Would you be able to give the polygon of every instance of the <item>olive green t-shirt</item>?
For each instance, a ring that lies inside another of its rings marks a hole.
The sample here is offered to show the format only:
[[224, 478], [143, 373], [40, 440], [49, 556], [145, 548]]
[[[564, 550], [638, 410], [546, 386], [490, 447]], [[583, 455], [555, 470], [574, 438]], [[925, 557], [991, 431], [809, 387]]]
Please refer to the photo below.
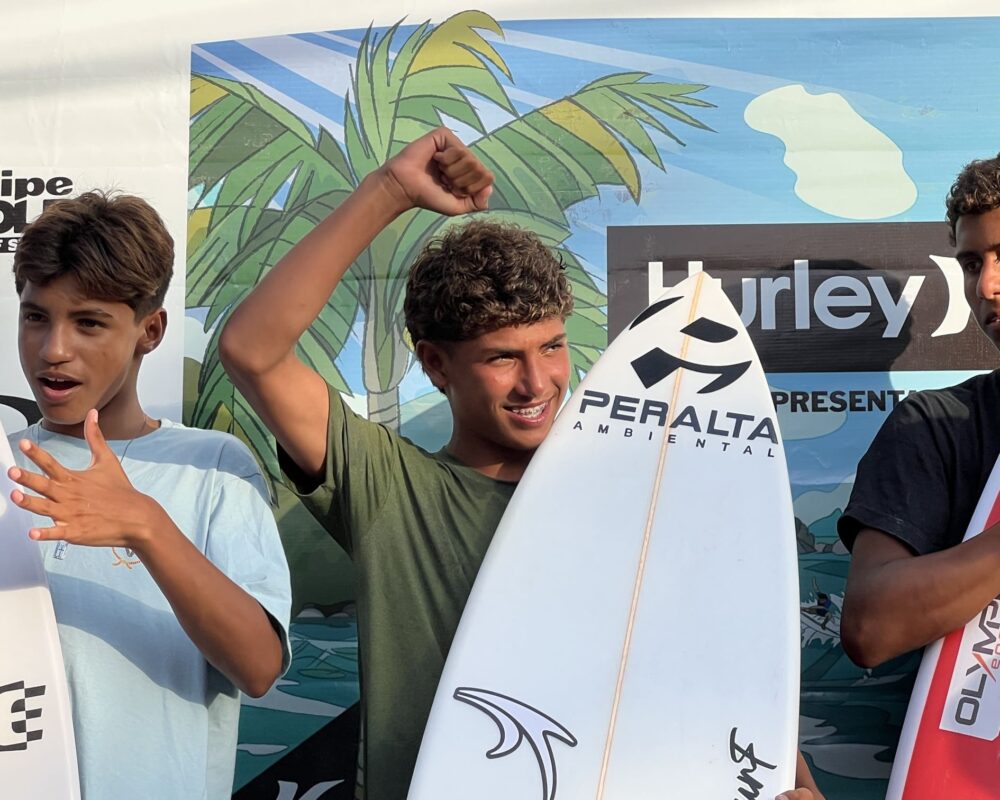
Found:
[[287, 455], [279, 453], [286, 479], [320, 523], [350, 554], [358, 571], [358, 611], [362, 728], [358, 796], [370, 800], [405, 800], [425, 724], [451, 642], [481, 562], [516, 484], [491, 479], [459, 463], [443, 451], [431, 454], [384, 427], [358, 417], [345, 406], [338, 392], [331, 388], [327, 452], [323, 483], [304, 494]]

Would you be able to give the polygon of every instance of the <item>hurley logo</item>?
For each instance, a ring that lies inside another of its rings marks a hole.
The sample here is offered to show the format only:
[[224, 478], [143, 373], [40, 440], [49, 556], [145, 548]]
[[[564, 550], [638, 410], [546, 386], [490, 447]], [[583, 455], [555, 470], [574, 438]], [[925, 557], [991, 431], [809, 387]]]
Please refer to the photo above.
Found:
[[555, 800], [557, 785], [556, 759], [552, 749], [552, 740], [556, 739], [572, 747], [577, 744], [576, 738], [563, 726], [555, 720], [537, 709], [518, 700], [496, 692], [468, 687], [461, 687], [456, 689], [453, 695], [455, 699], [479, 709], [488, 715], [499, 728], [500, 740], [485, 756], [490, 759], [502, 758], [517, 750], [525, 740], [533, 752], [541, 777], [543, 800]]
[[29, 722], [41, 718], [42, 709], [33, 707], [45, 693], [45, 685], [26, 687], [24, 681], [0, 686], [0, 752], [26, 750], [30, 742], [42, 739], [43, 732], [40, 727], [29, 729]]

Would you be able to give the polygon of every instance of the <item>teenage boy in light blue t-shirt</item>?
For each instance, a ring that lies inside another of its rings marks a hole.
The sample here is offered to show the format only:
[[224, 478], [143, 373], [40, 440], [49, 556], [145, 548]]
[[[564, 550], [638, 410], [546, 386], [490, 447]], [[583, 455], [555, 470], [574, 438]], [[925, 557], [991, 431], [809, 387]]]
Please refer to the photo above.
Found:
[[44, 420], [11, 438], [19, 464], [9, 476], [26, 490], [12, 493], [13, 502], [37, 515], [29, 536], [39, 542], [50, 583], [70, 689], [84, 800], [230, 798], [232, 790], [240, 691], [260, 697], [289, 663], [287, 628], [290, 603], [288, 568], [267, 499], [267, 490], [251, 453], [232, 436], [149, 418], [139, 402], [135, 385], [142, 359], [161, 342], [167, 321], [162, 302], [172, 273], [173, 243], [157, 213], [140, 198], [90, 193], [51, 205], [25, 231], [14, 259], [15, 285], [20, 298], [18, 346], [22, 366]]

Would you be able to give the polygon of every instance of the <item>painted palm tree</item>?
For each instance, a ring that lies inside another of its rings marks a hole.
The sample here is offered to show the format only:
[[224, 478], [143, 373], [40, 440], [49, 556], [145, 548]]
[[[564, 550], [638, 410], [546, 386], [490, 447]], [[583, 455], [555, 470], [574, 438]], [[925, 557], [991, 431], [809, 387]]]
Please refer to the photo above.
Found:
[[[624, 188], [637, 203], [642, 190], [636, 155], [664, 169], [649, 130], [681, 142], [662, 119], [708, 130], [682, 107], [712, 107], [696, 96], [705, 86], [650, 80], [648, 73], [626, 72], [601, 77], [569, 95], [519, 115], [499, 77], [514, 80], [505, 62], [480, 31], [503, 35], [498, 22], [481, 12], [467, 10], [435, 26], [423, 23], [404, 38], [396, 25], [379, 38], [370, 28], [361, 42], [344, 111], [344, 146], [322, 128], [315, 134], [300, 119], [251, 85], [207, 76], [193, 76], [190, 182], [201, 198], [190, 218], [187, 306], [208, 308], [205, 330], [220, 322], [276, 261], [353, 190], [360, 179], [419, 136], [451, 117], [480, 133], [472, 148], [497, 176], [490, 207], [493, 218], [503, 218], [535, 231], [562, 258], [573, 286], [576, 310], [567, 325], [575, 384], [606, 346], [606, 298], [565, 242], [572, 231], [566, 213], [576, 203], [595, 196], [601, 186]], [[371, 420], [399, 426], [399, 384], [413, 361], [401, 316], [406, 270], [428, 238], [459, 221], [416, 210], [399, 218], [361, 255], [299, 346], [299, 355], [341, 391], [349, 390], [334, 362], [359, 314], [363, 322], [363, 377]], [[194, 425], [232, 430], [247, 440], [274, 471], [273, 448], [262, 425], [231, 385], [219, 365], [216, 334], [210, 341], [198, 380], [198, 395], [190, 420]], [[507, 123], [487, 131], [471, 97], [479, 96], [508, 113]]]

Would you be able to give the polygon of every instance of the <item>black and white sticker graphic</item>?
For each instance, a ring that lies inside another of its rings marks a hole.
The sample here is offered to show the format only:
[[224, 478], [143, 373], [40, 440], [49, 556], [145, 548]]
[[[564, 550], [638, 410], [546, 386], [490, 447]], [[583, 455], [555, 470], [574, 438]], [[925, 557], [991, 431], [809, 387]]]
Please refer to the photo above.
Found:
[[[647, 390], [666, 378], [680, 368], [703, 374], [716, 376], [714, 380], [699, 390], [699, 394], [711, 393], [722, 389], [739, 379], [750, 366], [751, 360], [725, 365], [707, 365], [685, 360], [656, 347], [631, 362], [633, 369]], [[681, 332], [695, 339], [711, 344], [719, 344], [730, 340], [738, 334], [732, 327], [704, 317], [700, 317], [683, 328]], [[683, 298], [671, 297], [652, 304], [635, 319], [629, 327], [630, 330]]]
[[45, 694], [46, 686], [27, 686], [21, 681], [0, 687], [0, 752], [26, 750], [29, 744], [42, 738], [43, 732], [37, 721], [42, 716], [42, 710], [38, 707], [39, 699]]
[[488, 690], [461, 686], [455, 690], [453, 697], [486, 713], [499, 728], [500, 740], [485, 756], [490, 759], [502, 758], [518, 749], [525, 740], [532, 750], [541, 775], [543, 800], [555, 800], [557, 785], [556, 759], [552, 747], [552, 740], [556, 739], [573, 748], [578, 742], [571, 732], [551, 717], [531, 706], [508, 696]]

